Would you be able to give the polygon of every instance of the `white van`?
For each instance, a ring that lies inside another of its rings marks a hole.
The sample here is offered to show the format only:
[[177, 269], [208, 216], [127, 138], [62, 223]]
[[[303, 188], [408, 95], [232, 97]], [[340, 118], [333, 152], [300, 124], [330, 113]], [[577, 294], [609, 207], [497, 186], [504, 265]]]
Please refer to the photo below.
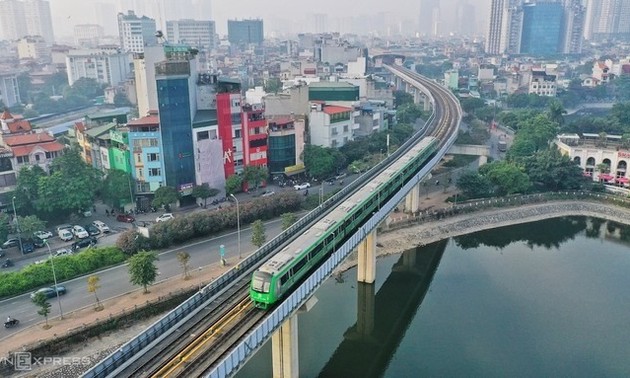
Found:
[[69, 241], [73, 240], [74, 236], [72, 232], [68, 229], [60, 229], [59, 231], [58, 229], [58, 234], [59, 238], [63, 241]]

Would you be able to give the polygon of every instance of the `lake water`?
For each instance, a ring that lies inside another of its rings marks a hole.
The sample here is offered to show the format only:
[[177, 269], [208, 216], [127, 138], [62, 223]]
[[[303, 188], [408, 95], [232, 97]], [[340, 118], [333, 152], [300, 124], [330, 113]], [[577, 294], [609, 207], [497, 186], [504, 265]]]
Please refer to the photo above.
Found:
[[[345, 273], [343, 283], [331, 278], [316, 294], [318, 303], [310, 312], [298, 315], [300, 377], [393, 377], [444, 376], [486, 377], [598, 376], [619, 377], [630, 376], [630, 228], [602, 220], [582, 217], [567, 217], [486, 231], [464, 236], [377, 260], [377, 282], [373, 285], [357, 284], [355, 269]], [[269, 341], [239, 373], [238, 377], [271, 377], [271, 344]]]

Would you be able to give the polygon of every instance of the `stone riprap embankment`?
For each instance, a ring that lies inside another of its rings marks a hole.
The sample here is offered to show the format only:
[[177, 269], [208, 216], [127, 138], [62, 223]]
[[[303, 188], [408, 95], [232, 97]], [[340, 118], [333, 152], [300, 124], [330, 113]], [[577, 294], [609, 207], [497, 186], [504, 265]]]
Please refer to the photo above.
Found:
[[379, 244], [378, 251], [379, 255], [398, 253], [408, 249], [427, 244], [448, 238], [494, 228], [566, 216], [584, 216], [595, 217], [630, 225], [630, 210], [625, 208], [616, 206], [601, 202], [582, 200], [570, 200], [568, 201], [556, 201], [503, 208], [493, 208], [447, 217], [437, 220], [426, 220], [419, 223], [411, 223], [405, 228], [400, 228], [387, 232], [379, 233], [377, 240]]

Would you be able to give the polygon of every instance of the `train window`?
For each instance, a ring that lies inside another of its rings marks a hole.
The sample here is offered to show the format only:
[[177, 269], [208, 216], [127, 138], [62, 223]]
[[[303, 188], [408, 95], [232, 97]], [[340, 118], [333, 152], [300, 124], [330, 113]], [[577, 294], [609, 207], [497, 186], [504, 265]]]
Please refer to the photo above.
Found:
[[269, 283], [271, 279], [271, 276], [267, 273], [260, 272], [256, 271], [258, 272], [254, 272], [252, 280], [252, 289], [259, 292], [268, 292], [269, 288]]
[[325, 243], [328, 244], [329, 244], [333, 241], [334, 237], [334, 233], [331, 233], [330, 235], [326, 237]]
[[280, 284], [283, 285], [285, 284], [289, 277], [290, 277], [289, 272], [285, 273], [282, 277], [281, 275], [280, 281]]
[[292, 269], [292, 271], [297, 273], [298, 272], [300, 271], [302, 267], [306, 264], [307, 260], [306, 258], [302, 258]]

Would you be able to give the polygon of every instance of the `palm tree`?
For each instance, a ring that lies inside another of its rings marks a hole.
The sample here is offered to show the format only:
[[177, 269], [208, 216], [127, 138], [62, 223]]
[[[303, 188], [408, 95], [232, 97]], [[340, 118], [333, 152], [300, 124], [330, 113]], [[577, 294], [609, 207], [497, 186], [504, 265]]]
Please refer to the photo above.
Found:
[[548, 116], [550, 120], [562, 125], [564, 124], [564, 119], [563, 115], [568, 113], [563, 106], [561, 102], [557, 100], [551, 100], [548, 105]]

